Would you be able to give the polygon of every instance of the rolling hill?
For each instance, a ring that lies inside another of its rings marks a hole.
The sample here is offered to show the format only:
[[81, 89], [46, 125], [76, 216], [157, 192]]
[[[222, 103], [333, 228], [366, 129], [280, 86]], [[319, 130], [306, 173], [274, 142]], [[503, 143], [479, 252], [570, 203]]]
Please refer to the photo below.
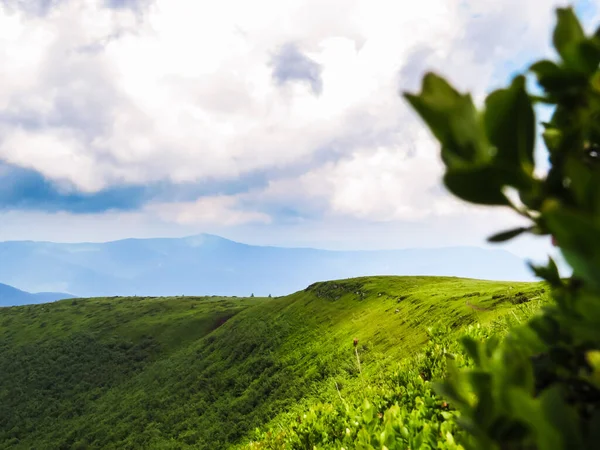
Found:
[[[171, 297], [98, 298], [65, 300], [49, 304], [0, 309], [0, 448], [33, 449], [51, 448], [162, 449], [189, 448], [218, 449], [249, 445], [254, 430], [293, 416], [298, 409], [316, 402], [334, 402], [365, 394], [363, 383], [372, 381], [399, 361], [412, 357], [429, 341], [428, 329], [433, 326], [445, 327], [447, 336], [473, 323], [485, 324], [546, 294], [540, 283], [511, 283], [444, 277], [368, 277], [317, 283], [293, 295], [275, 298]], [[358, 339], [355, 358], [353, 340]], [[265, 444], [262, 448], [285, 448]]]
[[45, 303], [63, 299], [74, 298], [74, 295], [63, 293], [49, 292], [31, 293], [20, 290], [8, 285], [0, 283], [0, 307], [42, 303]]
[[266, 247], [246, 245], [211, 235], [200, 235], [184, 238], [162, 239], [132, 239], [103, 243], [68, 244], [24, 241], [0, 242], [0, 281], [30, 292], [46, 291], [73, 292], [82, 297], [124, 295], [228, 295], [249, 296], [252, 292], [256, 295], [284, 295], [301, 289], [317, 280], [338, 279], [372, 275], [445, 275], [484, 279], [532, 281], [532, 275], [523, 260], [506, 251], [468, 247], [374, 251], [328, 251], [315, 249]]

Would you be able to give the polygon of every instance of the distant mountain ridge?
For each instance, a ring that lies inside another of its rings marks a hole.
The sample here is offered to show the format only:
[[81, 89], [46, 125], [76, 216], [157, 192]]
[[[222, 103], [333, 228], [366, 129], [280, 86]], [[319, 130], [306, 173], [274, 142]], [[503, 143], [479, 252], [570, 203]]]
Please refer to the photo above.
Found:
[[302, 289], [316, 281], [374, 275], [429, 275], [452, 276], [496, 280], [529, 281], [534, 279], [522, 259], [504, 250], [471, 247], [362, 251], [334, 251], [309, 248], [291, 248], [247, 245], [209, 234], [202, 234], [181, 238], [127, 239], [102, 243], [61, 243], [26, 241], [14, 241], [0, 242], [0, 280], [27, 291], [76, 292], [79, 296], [156, 295], [284, 295]]
[[70, 298], [76, 297], [70, 294], [53, 292], [49, 292], [29, 293], [13, 287], [6, 284], [0, 283], [0, 307], [43, 303], [52, 302], [58, 300]]

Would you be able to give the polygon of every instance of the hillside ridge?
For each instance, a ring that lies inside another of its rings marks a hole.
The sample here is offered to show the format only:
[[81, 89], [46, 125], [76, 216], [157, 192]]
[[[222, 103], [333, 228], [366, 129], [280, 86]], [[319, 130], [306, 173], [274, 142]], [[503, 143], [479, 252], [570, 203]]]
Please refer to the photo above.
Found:
[[[337, 399], [336, 385], [345, 396], [360, 379], [352, 344], [358, 338], [363, 377], [373, 377], [381, 368], [410, 356], [428, 341], [428, 327], [440, 325], [458, 330], [469, 324], [489, 321], [517, 303], [543, 294], [540, 283], [510, 283], [442, 277], [399, 277], [379, 276], [315, 283], [291, 295], [271, 298], [197, 297], [127, 297], [62, 300], [55, 303], [0, 309], [0, 404], [0, 447], [23, 448], [171, 448], [227, 448], [248, 438], [250, 432], [311, 399]], [[479, 312], [464, 304], [466, 300], [488, 310]]]

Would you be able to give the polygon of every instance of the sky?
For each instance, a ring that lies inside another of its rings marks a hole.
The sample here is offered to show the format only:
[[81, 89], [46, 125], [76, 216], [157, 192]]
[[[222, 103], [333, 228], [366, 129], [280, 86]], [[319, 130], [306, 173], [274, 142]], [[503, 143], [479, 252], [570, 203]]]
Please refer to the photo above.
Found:
[[[571, 2], [548, 0], [257, 0], [253, 1], [111, 0], [0, 0], [0, 240], [103, 241], [131, 237], [183, 236], [206, 231], [246, 243], [338, 249], [361, 249], [485, 245], [485, 237], [521, 222], [509, 210], [475, 207], [453, 199], [440, 184], [443, 171], [436, 142], [399, 93], [417, 90], [426, 70], [442, 74], [481, 104], [486, 92], [501, 87], [539, 57], [553, 57], [550, 40], [555, 8]], [[544, 255], [551, 249], [547, 238], [521, 238], [506, 248], [518, 254]], [[589, 29], [600, 22], [600, 9], [594, 0], [572, 2]], [[536, 155], [543, 168], [546, 158], [540, 145]]]

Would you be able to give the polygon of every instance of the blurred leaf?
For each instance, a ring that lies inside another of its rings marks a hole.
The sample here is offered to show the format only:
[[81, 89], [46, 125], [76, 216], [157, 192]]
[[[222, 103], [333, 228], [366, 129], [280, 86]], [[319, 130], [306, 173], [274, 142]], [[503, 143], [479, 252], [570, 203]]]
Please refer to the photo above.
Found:
[[[560, 450], [596, 447], [600, 434], [590, 431], [597, 438], [588, 440], [591, 399], [596, 393], [583, 400], [589, 391], [577, 391], [584, 379], [597, 384], [600, 348], [600, 145], [600, 27], [594, 36], [587, 37], [572, 8], [559, 8], [552, 38], [560, 61], [540, 60], [529, 67], [544, 92], [534, 95], [528, 95], [524, 76], [516, 76], [508, 87], [494, 91], [486, 98], [483, 116], [477, 112], [470, 97], [459, 93], [440, 77], [428, 73], [421, 94], [407, 97], [441, 142], [443, 161], [447, 167], [443, 184], [457, 197], [475, 204], [509, 206], [532, 221], [531, 225], [504, 231], [489, 237], [489, 242], [503, 242], [527, 232], [537, 235], [550, 235], [574, 271], [572, 280], [566, 284], [561, 279], [556, 263], [550, 258], [547, 266], [528, 263], [534, 273], [551, 284], [554, 304], [528, 320], [513, 328], [502, 341], [494, 346], [468, 338], [462, 341], [469, 369], [459, 370], [449, 364], [450, 379], [439, 391], [457, 400], [454, 406], [461, 409], [458, 422], [473, 436], [466, 448]], [[546, 171], [535, 171], [534, 151], [536, 126], [533, 104], [540, 102], [555, 106], [550, 121], [544, 123], [543, 139], [549, 151], [550, 168]], [[522, 203], [513, 206], [505, 191], [511, 187]], [[525, 317], [538, 306], [536, 302], [519, 306]], [[530, 295], [518, 291], [513, 299], [530, 299]], [[587, 353], [589, 365], [585, 361], [583, 347]], [[594, 420], [600, 423], [600, 413]], [[473, 331], [478, 338], [485, 336]]]
[[461, 95], [444, 79], [432, 73], [427, 73], [423, 80], [421, 93], [417, 95], [404, 93], [405, 97], [420, 115], [442, 146], [442, 157], [449, 168], [466, 167], [487, 162], [491, 158], [490, 148], [479, 116], [471, 99], [470, 95]]
[[598, 36], [586, 37], [583, 29], [579, 21], [571, 8], [557, 9], [558, 22], [554, 32], [553, 39], [554, 45], [564, 62], [565, 68], [589, 76], [593, 74], [598, 68], [600, 61], [600, 40]]
[[532, 319], [529, 323], [529, 329], [534, 331], [538, 339], [542, 341], [547, 346], [551, 346], [557, 343], [560, 338], [560, 326], [553, 317], [545, 316], [540, 316]]
[[470, 371], [470, 380], [474, 391], [477, 395], [477, 403], [473, 414], [476, 419], [476, 421], [482, 428], [487, 429], [493, 424], [496, 418], [496, 409], [498, 405], [494, 403], [493, 394], [493, 383], [494, 379], [491, 373], [483, 371]]
[[570, 191], [575, 199], [578, 207], [587, 212], [593, 214], [600, 213], [600, 165], [598, 161], [592, 160], [587, 160], [579, 154], [577, 155], [569, 155], [565, 158], [564, 167], [564, 178], [570, 181], [568, 185]]
[[533, 393], [534, 389], [534, 376], [532, 367], [528, 359], [527, 345], [520, 344], [518, 348], [514, 346], [507, 348], [513, 351], [505, 351], [501, 354], [500, 367], [495, 368], [500, 376], [496, 378], [502, 380], [501, 385], [496, 387], [502, 390], [504, 387], [513, 386], [521, 388], [524, 392]]
[[546, 60], [542, 60], [531, 65], [529, 70], [536, 74], [539, 85], [551, 94], [550, 101], [557, 102], [561, 96], [567, 95], [575, 93], [579, 90], [587, 86], [588, 80], [586, 76], [575, 71], [559, 67], [556, 63]]
[[560, 287], [562, 284], [562, 280], [561, 280], [557, 265], [551, 257], [549, 257], [549, 263], [545, 266], [528, 263], [529, 267], [533, 270], [536, 275], [537, 276], [549, 282], [552, 286], [556, 287]]
[[486, 239], [490, 242], [503, 242], [511, 239], [522, 234], [523, 233], [531, 230], [531, 227], [521, 227], [498, 233]]
[[486, 371], [480, 370], [471, 370], [467, 373], [470, 384], [474, 391], [481, 403], [481, 399], [488, 399], [490, 394], [491, 389], [492, 375]]
[[447, 188], [454, 194], [462, 199], [472, 203], [488, 205], [502, 205], [509, 206], [510, 202], [502, 191], [503, 188], [506, 183], [506, 179], [502, 172], [493, 167], [484, 167], [469, 171], [448, 171], [444, 177], [444, 182]]
[[542, 341], [539, 335], [531, 326], [532, 321], [536, 319], [535, 318], [526, 326], [520, 326], [512, 329], [510, 334], [506, 339], [512, 342], [514, 346], [518, 346], [522, 352], [526, 352], [530, 354], [538, 353], [547, 350], [547, 346]]
[[576, 16], [571, 8], [558, 8], [556, 13], [557, 15], [557, 23], [553, 35], [553, 43], [556, 50], [564, 59], [568, 59], [573, 48], [579, 44], [585, 37], [584, 31]]
[[474, 339], [468, 336], [463, 336], [460, 340], [468, 356], [473, 359], [476, 365], [481, 365], [482, 361], [481, 360], [480, 344]]
[[547, 128], [542, 134], [545, 144], [548, 149], [551, 153], [555, 153], [560, 147], [562, 140], [562, 134], [560, 130], [555, 128]]
[[596, 288], [600, 288], [600, 227], [584, 215], [563, 206], [558, 201], [546, 201], [542, 210], [543, 216], [551, 232], [555, 237], [565, 258], [574, 269], [574, 274], [580, 276]]
[[510, 419], [506, 416], [502, 416], [497, 418], [489, 428], [488, 432], [496, 441], [503, 442], [518, 441], [527, 438], [527, 428], [523, 426], [520, 422], [513, 419]]
[[580, 43], [579, 48], [579, 54], [581, 62], [587, 74], [591, 74], [598, 69], [598, 66], [600, 62], [600, 38], [596, 37], [591, 39], [587, 39]]
[[459, 407], [464, 408], [469, 408], [469, 403], [462, 390], [457, 388], [458, 384], [456, 378], [454, 380], [450, 380], [441, 382], [436, 382], [432, 383], [434, 390], [440, 395], [446, 398], [454, 404]]
[[547, 420], [539, 401], [531, 397], [528, 393], [521, 389], [511, 387], [508, 391], [508, 395], [511, 401], [512, 413], [524, 423], [528, 425], [535, 438], [537, 444], [536, 448], [540, 450], [567, 450], [563, 447], [561, 436]]
[[586, 440], [585, 444], [585, 448], [589, 449], [597, 447], [600, 440], [600, 409], [597, 409], [594, 413], [589, 422], [589, 426], [590, 432]]
[[540, 396], [541, 406], [546, 416], [554, 429], [559, 431], [561, 446], [555, 448], [562, 448], [571, 450], [584, 449], [580, 433], [577, 426], [577, 417], [571, 407], [563, 400], [559, 387], [556, 386], [544, 391]]
[[497, 151], [494, 160], [512, 170], [523, 171], [528, 174], [533, 173], [533, 153], [535, 141], [535, 117], [531, 101], [525, 89], [525, 77], [517, 76], [509, 88], [497, 90], [488, 96], [486, 100], [485, 121], [486, 131], [490, 142], [496, 147]]

